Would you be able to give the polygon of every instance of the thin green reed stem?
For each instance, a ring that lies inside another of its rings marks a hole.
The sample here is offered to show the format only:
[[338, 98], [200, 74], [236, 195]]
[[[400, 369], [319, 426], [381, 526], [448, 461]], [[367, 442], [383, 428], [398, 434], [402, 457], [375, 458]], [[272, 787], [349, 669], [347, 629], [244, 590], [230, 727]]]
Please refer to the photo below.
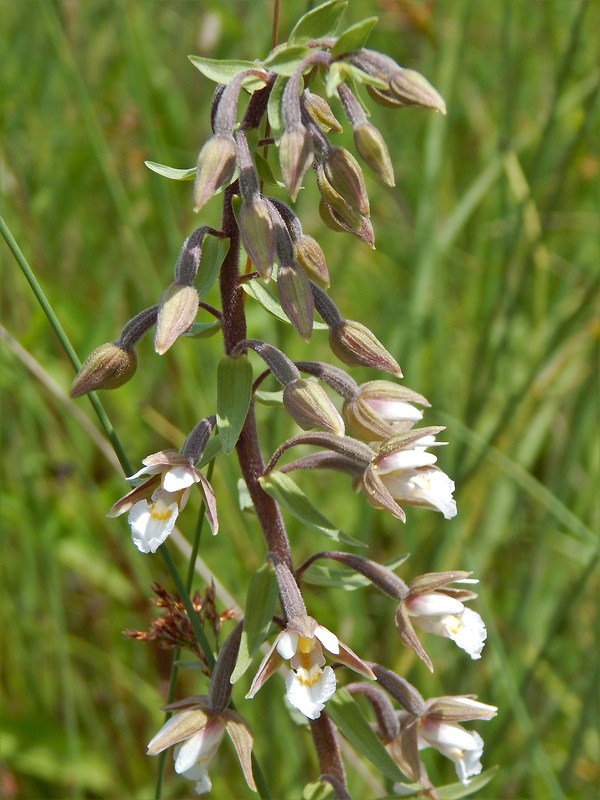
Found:
[[[192, 584], [195, 572], [195, 563], [199, 548], [204, 521], [205, 502], [202, 502], [199, 510], [186, 581], [187, 594], [191, 595]], [[181, 655], [181, 647], [173, 650], [173, 655], [169, 685], [167, 696], [167, 704], [173, 703], [175, 697], [175, 693], [179, 671], [178, 662]], [[166, 749], [159, 754], [157, 766], [157, 772], [155, 792], [155, 800], [160, 800], [162, 793], [162, 789], [167, 753]], [[214, 468], [214, 459], [209, 465], [207, 472], [207, 477], [210, 482]], [[170, 718], [173, 712], [167, 711], [165, 715], [165, 724]]]
[[[0, 231], [8, 246], [31, 287], [35, 296], [48, 319], [74, 369], [78, 371], [81, 366], [81, 362], [53, 310], [25, 257], [16, 242], [3, 218], [0, 215]], [[132, 468], [113, 427], [96, 394], [91, 392], [88, 396], [94, 410], [116, 454], [125, 474], [132, 474]]]
[[[186, 582], [187, 593], [191, 594], [192, 585], [195, 572], [195, 566], [196, 560], [199, 550], [200, 541], [205, 519], [204, 513], [206, 504], [202, 502], [196, 527], [190, 557]], [[207, 481], [211, 481], [214, 469], [215, 460], [214, 459], [208, 464], [207, 475]]]

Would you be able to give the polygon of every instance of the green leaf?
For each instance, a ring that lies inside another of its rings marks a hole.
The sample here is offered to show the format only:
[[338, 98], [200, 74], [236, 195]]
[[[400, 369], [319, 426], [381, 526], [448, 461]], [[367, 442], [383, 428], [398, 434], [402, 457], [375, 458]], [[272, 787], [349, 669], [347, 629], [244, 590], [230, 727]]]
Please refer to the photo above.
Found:
[[330, 54], [335, 58], [346, 53], [354, 52], [364, 47], [369, 37], [371, 31], [378, 21], [378, 17], [370, 17], [353, 25], [344, 31], [338, 38]]
[[293, 515], [297, 519], [302, 523], [333, 540], [343, 542], [355, 546], [365, 547], [366, 545], [358, 540], [342, 532], [331, 523], [319, 512], [293, 480], [286, 474], [277, 471], [273, 471], [258, 479], [264, 491], [272, 497]]
[[[252, 297], [271, 314], [280, 320], [290, 324], [291, 323], [281, 306], [278, 300], [257, 280], [253, 280], [242, 283], [243, 290]], [[324, 323], [314, 322], [313, 329], [326, 329], [327, 327]]]
[[245, 673], [268, 634], [271, 624], [278, 595], [278, 586], [274, 569], [271, 563], [265, 563], [252, 576], [248, 589], [244, 622], [238, 658], [231, 679], [232, 685]]
[[196, 279], [196, 287], [200, 296], [203, 297], [207, 294], [217, 277], [222, 264], [228, 252], [230, 244], [229, 238], [225, 237], [218, 237], [210, 234], [206, 234], [203, 239], [201, 253], [200, 262]]
[[385, 775], [395, 781], [404, 781], [403, 775], [374, 732], [351, 695], [343, 688], [338, 688], [327, 704], [327, 712], [341, 732], [353, 746], [358, 753], [365, 757]]
[[331, 784], [321, 780], [317, 781], [312, 781], [306, 784], [304, 787], [302, 795], [302, 800], [332, 800], [334, 797], [334, 790]]
[[200, 322], [194, 322], [189, 330], [181, 335], [186, 337], [197, 338], [209, 338], [221, 330], [221, 323], [216, 319], [215, 321], [202, 323]]
[[282, 187], [285, 185], [276, 179], [269, 163], [260, 153], [254, 153], [254, 160], [257, 172], [264, 184]]
[[288, 40], [288, 44], [297, 44], [310, 40], [324, 38], [334, 35], [340, 20], [347, 6], [347, 0], [331, 0], [311, 10], [299, 20], [293, 29]]
[[[316, 585], [345, 589], [351, 591], [368, 586], [371, 582], [368, 578], [360, 574], [354, 572], [347, 568], [338, 568], [325, 566], [321, 564], [311, 564], [302, 575], [303, 581]], [[384, 566], [391, 570], [395, 569], [403, 563], [409, 556], [409, 554], [404, 554], [384, 563]]]
[[257, 390], [254, 395], [255, 400], [263, 405], [270, 407], [279, 407], [283, 405], [283, 390], [270, 392], [266, 391]]
[[271, 133], [277, 143], [282, 136], [283, 124], [281, 110], [281, 101], [283, 92], [287, 83], [287, 79], [283, 76], [278, 76], [275, 80], [269, 96], [267, 111], [269, 124], [271, 129]]
[[199, 469], [206, 465], [213, 460], [223, 451], [220, 436], [217, 434], [208, 441], [201, 459], [200, 460], [197, 465]]
[[255, 510], [253, 502], [246, 483], [243, 478], [239, 478], [237, 482], [238, 498], [238, 502], [240, 510], [251, 514], [255, 514]]
[[[218, 83], [226, 85], [240, 73], [249, 70], [262, 70], [261, 66], [259, 62], [240, 60], [231, 60], [211, 59], [190, 55], [188, 57], [194, 66], [204, 75], [208, 78]], [[260, 80], [256, 76], [250, 75], [243, 81], [243, 86], [250, 91], [255, 91], [265, 86], [266, 80]]]
[[312, 51], [309, 47], [302, 45], [290, 45], [286, 43], [274, 49], [262, 63], [265, 68], [279, 75], [283, 75], [288, 77], [293, 74], [301, 62]]
[[182, 181], [194, 180], [196, 173], [196, 167], [185, 169], [179, 169], [175, 168], [155, 162], [146, 160], [144, 163], [148, 168], [158, 174], [173, 180]]
[[464, 797], [468, 796], [479, 790], [489, 783], [494, 777], [498, 769], [498, 765], [471, 779], [468, 786], [465, 786], [461, 783], [456, 783], [445, 786], [436, 789], [440, 800], [459, 800]]
[[246, 354], [235, 357], [226, 355], [221, 360], [218, 366], [217, 377], [217, 423], [222, 449], [225, 454], [230, 454], [233, 450], [243, 427], [247, 414], [251, 398], [253, 374], [252, 367]]
[[328, 73], [325, 87], [327, 96], [331, 97], [336, 95], [337, 86], [343, 82], [353, 80], [358, 84], [368, 84], [380, 89], [384, 90], [389, 88], [386, 82], [375, 76], [367, 74], [352, 64], [342, 61], [338, 61], [333, 63]]

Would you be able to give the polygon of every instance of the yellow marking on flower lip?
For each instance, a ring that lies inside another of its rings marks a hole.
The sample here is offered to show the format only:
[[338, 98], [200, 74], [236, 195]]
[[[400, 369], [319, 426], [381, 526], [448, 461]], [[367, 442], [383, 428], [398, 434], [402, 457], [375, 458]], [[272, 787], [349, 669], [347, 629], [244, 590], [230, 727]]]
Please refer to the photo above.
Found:
[[170, 508], [166, 508], [162, 513], [156, 511], [156, 504], [153, 502], [151, 510], [151, 515], [153, 519], [159, 521], [164, 522], [168, 520], [172, 514], [172, 510]]
[[447, 617], [443, 620], [443, 624], [446, 626], [449, 632], [456, 635], [461, 627], [461, 621], [458, 615], [452, 615]]

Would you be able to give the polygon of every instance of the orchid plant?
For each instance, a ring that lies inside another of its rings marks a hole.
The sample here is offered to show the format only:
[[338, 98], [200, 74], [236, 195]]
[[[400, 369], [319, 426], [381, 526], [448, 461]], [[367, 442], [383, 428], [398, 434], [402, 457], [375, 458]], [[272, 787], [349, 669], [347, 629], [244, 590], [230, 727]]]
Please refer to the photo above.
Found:
[[[72, 398], [99, 389], [115, 389], [133, 377], [137, 365], [136, 344], [153, 327], [156, 353], [163, 356], [180, 336], [221, 336], [224, 353], [216, 374], [217, 407], [197, 422], [180, 451], [166, 449], [143, 458], [143, 467], [127, 479], [133, 487], [109, 510], [109, 517], [127, 513], [133, 542], [142, 554], [163, 553], [181, 596], [163, 603], [167, 614], [151, 635], [176, 648], [190, 641], [209, 680], [208, 693], [166, 703], [167, 720], [147, 747], [152, 757], [174, 746], [175, 771], [194, 782], [198, 795], [211, 790], [208, 768], [226, 732], [231, 736], [248, 788], [268, 797], [268, 779], [252, 754], [255, 732], [231, 702], [232, 684], [242, 680], [263, 647], [266, 653], [245, 693], [247, 703], [286, 660], [285, 693], [289, 706], [308, 720], [318, 758], [320, 779], [337, 799], [350, 797], [340, 742], [343, 736], [388, 780], [388, 791], [438, 797], [418, 753], [431, 746], [454, 762], [460, 784], [453, 797], [472, 791], [471, 780], [481, 772], [482, 739], [457, 724], [464, 720], [490, 720], [497, 710], [467, 695], [426, 700], [403, 677], [355, 652], [309, 614], [303, 590], [307, 572], [318, 560], [335, 560], [395, 601], [397, 636], [433, 671], [433, 665], [413, 627], [451, 639], [475, 660], [480, 658], [487, 630], [478, 614], [464, 604], [476, 598], [468, 571], [425, 573], [406, 584], [389, 567], [345, 551], [322, 551], [298, 565], [281, 510], [318, 530], [333, 528], [300, 487], [302, 470], [327, 469], [346, 473], [368, 503], [404, 522], [408, 505], [431, 510], [450, 520], [457, 512], [452, 481], [437, 464], [439, 426], [418, 427], [429, 404], [426, 398], [395, 380], [375, 378], [359, 386], [346, 369], [320, 361], [295, 362], [270, 342], [249, 336], [245, 302], [255, 301], [287, 323], [308, 343], [316, 323], [327, 330], [332, 356], [347, 367], [366, 367], [401, 379], [400, 364], [365, 324], [344, 318], [328, 292], [330, 281], [325, 255], [317, 240], [307, 234], [292, 207], [304, 183], [314, 179], [320, 194], [319, 214], [326, 227], [374, 247], [369, 200], [360, 163], [346, 148], [332, 144], [331, 136], [341, 130], [340, 111], [350, 126], [358, 156], [384, 185], [394, 186], [393, 164], [382, 136], [369, 119], [365, 98], [394, 110], [411, 106], [445, 114], [444, 100], [423, 76], [366, 47], [374, 17], [339, 31], [346, 0], [329, 0], [301, 17], [288, 38], [260, 61], [217, 61], [192, 56], [194, 67], [217, 84], [212, 105], [212, 137], [201, 147], [196, 168], [184, 171], [149, 162], [150, 169], [172, 179], [194, 179], [193, 206], [197, 213], [218, 194], [223, 207], [220, 229], [201, 224], [183, 243], [172, 280], [156, 305], [137, 313], [114, 342], [101, 345], [89, 357], [72, 383]], [[250, 580], [244, 614], [217, 655], [204, 628], [211, 619], [199, 612], [168, 554], [169, 540], [195, 486], [201, 493], [204, 512], [213, 534], [218, 534], [218, 498], [209, 481], [213, 463], [236, 452], [243, 487], [264, 538], [265, 563]], [[262, 383], [271, 376], [282, 386], [277, 399], [302, 431], [285, 441], [266, 459], [254, 411]], [[348, 665], [362, 680], [343, 686], [337, 672]], [[220, 308], [208, 304], [204, 298], [218, 279]], [[265, 362], [264, 372], [254, 376], [249, 350]], [[289, 461], [289, 453], [300, 445], [314, 450]], [[210, 323], [196, 321], [199, 309], [213, 317]]]

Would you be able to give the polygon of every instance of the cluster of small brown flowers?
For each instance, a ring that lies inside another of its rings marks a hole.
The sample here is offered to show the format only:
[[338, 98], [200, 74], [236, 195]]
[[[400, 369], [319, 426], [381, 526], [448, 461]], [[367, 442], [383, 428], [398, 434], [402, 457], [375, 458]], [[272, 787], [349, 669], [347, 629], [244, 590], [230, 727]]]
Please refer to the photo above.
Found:
[[[418, 427], [429, 404], [424, 396], [394, 380], [377, 378], [358, 385], [346, 369], [320, 361], [295, 362], [273, 344], [247, 335], [243, 290], [290, 325], [309, 342], [318, 316], [328, 332], [331, 353], [347, 367], [365, 367], [402, 379], [398, 362], [365, 324], [345, 318], [328, 293], [330, 277], [322, 247], [305, 233], [291, 205], [264, 191], [268, 183], [275, 194], [284, 188], [294, 203], [311, 167], [320, 196], [319, 213], [326, 226], [374, 246], [368, 194], [360, 162], [347, 150], [330, 141], [343, 128], [328, 101], [337, 102], [349, 123], [358, 155], [386, 186], [394, 186], [393, 164], [382, 136], [368, 118], [361, 95], [363, 89], [374, 102], [393, 108], [418, 107], [446, 113], [442, 98], [423, 76], [364, 46], [373, 22], [368, 20], [335, 35], [344, 0], [330, 0], [301, 18], [288, 40], [261, 62], [220, 62], [192, 57], [195, 67], [218, 83], [212, 106], [212, 135], [200, 150], [195, 171], [193, 206], [198, 213], [216, 193], [223, 192], [223, 230], [201, 226], [185, 240], [171, 281], [156, 305], [133, 317], [116, 341], [100, 346], [86, 361], [70, 389], [74, 398], [99, 388], [114, 389], [133, 377], [136, 367], [135, 343], [155, 326], [155, 351], [162, 356], [182, 335], [222, 333], [225, 352], [217, 373], [217, 409], [196, 424], [180, 451], [162, 450], [143, 459], [143, 467], [128, 479], [134, 487], [111, 507], [109, 517], [127, 513], [134, 544], [142, 553], [153, 554], [166, 542], [196, 485], [213, 535], [219, 531], [216, 494], [201, 469], [208, 460], [237, 449], [240, 468], [267, 546], [259, 593], [222, 648], [211, 675], [208, 693], [165, 706], [176, 712], [148, 745], [151, 756], [175, 744], [175, 770], [195, 782], [199, 795], [211, 788], [207, 767], [226, 731], [232, 737], [248, 786], [256, 790], [251, 764], [252, 734], [243, 717], [229, 708], [232, 684], [244, 674], [269, 633], [269, 620], [280, 628], [245, 695], [250, 700], [284, 660], [290, 662], [285, 681], [287, 701], [310, 720], [322, 774], [333, 786], [337, 797], [346, 797], [344, 769], [326, 708], [337, 687], [335, 665], [345, 664], [368, 681], [347, 686], [352, 693], [363, 693], [374, 709], [376, 733], [403, 775], [435, 797], [418, 750], [431, 745], [453, 761], [464, 786], [481, 770], [482, 738], [457, 724], [464, 720], [489, 720], [497, 710], [468, 696], [425, 699], [403, 678], [356, 655], [337, 635], [309, 615], [301, 589], [305, 573], [317, 559], [333, 559], [364, 578], [395, 602], [394, 625], [400, 639], [433, 671], [433, 666], [413, 627], [451, 639], [474, 659], [479, 659], [487, 632], [479, 615], [464, 604], [477, 597], [466, 585], [476, 583], [465, 571], [426, 573], [405, 584], [394, 572], [368, 559], [340, 551], [319, 552], [295, 567], [280, 508], [309, 523], [322, 517], [289, 474], [307, 469], [333, 469], [347, 474], [369, 504], [405, 522], [407, 505], [433, 510], [450, 519], [457, 514], [453, 481], [437, 464], [439, 426]], [[270, 375], [281, 385], [278, 402], [303, 431], [282, 443], [265, 464], [252, 407], [261, 384]], [[208, 670], [208, 660], [197, 641], [181, 600], [160, 587], [156, 589], [165, 617], [153, 622], [148, 633], [126, 632], [128, 636], [191, 648]], [[210, 593], [193, 608], [218, 640], [221, 620]], [[317, 451], [280, 466], [280, 458], [297, 445], [312, 445]], [[280, 182], [259, 150], [270, 145], [278, 147]], [[205, 297], [218, 278], [222, 308], [207, 304]], [[249, 350], [265, 362], [266, 370], [254, 380]], [[238, 265], [241, 245], [256, 271], [242, 274]], [[252, 627], [252, 615], [267, 615], [258, 641]], [[241, 120], [237, 108], [243, 90], [251, 95]], [[267, 117], [270, 133], [266, 140], [253, 135]], [[211, 324], [196, 322], [200, 308], [214, 317]], [[317, 93], [318, 78], [324, 80], [326, 98]], [[283, 617], [272, 615], [277, 595]]]

